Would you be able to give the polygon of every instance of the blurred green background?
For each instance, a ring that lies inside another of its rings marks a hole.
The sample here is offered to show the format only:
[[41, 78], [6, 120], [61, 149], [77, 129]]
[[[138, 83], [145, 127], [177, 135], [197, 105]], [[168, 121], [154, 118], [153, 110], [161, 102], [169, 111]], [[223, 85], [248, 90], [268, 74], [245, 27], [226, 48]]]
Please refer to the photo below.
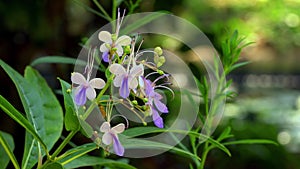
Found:
[[[241, 35], [245, 37], [247, 42], [256, 42], [242, 51], [242, 60], [252, 61], [250, 64], [233, 72], [228, 78], [234, 79], [233, 89], [239, 93], [238, 97], [229, 101], [220, 126], [217, 130], [221, 130], [226, 126], [230, 125], [236, 138], [267, 138], [278, 142], [279, 146], [252, 145], [234, 146], [229, 147], [232, 152], [232, 157], [227, 156], [219, 150], [214, 151], [208, 156], [207, 169], [296, 169], [300, 168], [300, 44], [300, 0], [171, 0], [142, 0], [135, 12], [150, 12], [164, 10], [188, 20], [200, 28], [219, 50], [221, 41], [230, 35], [233, 30], [237, 29]], [[95, 8], [93, 2], [86, 0], [0, 0], [0, 58], [22, 73], [25, 67], [34, 59], [42, 56], [55, 55], [72, 57], [76, 58], [81, 48], [79, 44], [84, 37], [88, 37], [107, 22], [83, 8], [82, 4]], [[167, 169], [188, 168], [187, 161], [172, 154], [167, 153], [156, 157], [139, 160], [130, 159], [131, 163], [139, 168], [148, 169], [163, 168]], [[37, 67], [47, 80], [52, 88], [58, 89], [59, 85], [56, 76], [69, 80], [72, 69], [72, 65], [60, 65], [53, 64]], [[21, 111], [22, 109], [17, 93], [12, 83], [4, 72], [0, 71], [1, 84], [0, 93]], [[24, 130], [1, 112], [0, 117], [0, 129], [12, 133], [17, 140], [24, 140]], [[105, 9], [110, 13], [111, 4], [110, 0], [99, 0]], [[23, 144], [16, 144], [16, 151], [23, 149]], [[171, 44], [165, 47], [176, 48], [176, 45]], [[122, 4], [121, 8], [126, 8], [126, 4]]]

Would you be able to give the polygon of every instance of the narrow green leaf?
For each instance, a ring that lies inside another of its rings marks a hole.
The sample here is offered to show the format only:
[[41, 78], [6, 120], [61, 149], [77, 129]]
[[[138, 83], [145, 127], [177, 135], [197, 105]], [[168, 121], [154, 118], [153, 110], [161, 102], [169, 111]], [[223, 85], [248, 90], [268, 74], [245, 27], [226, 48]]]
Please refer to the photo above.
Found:
[[77, 131], [80, 127], [80, 125], [76, 114], [76, 110], [73, 100], [71, 96], [71, 85], [65, 81], [61, 79], [59, 79], [62, 89], [62, 93], [64, 98], [65, 114], [65, 120], [64, 118], [65, 127], [67, 131]]
[[216, 147], [220, 149], [230, 156], [231, 155], [229, 150], [223, 145], [217, 141], [205, 135], [195, 132], [191, 131], [179, 130], [172, 130], [162, 129], [154, 127], [137, 127], [129, 129], [128, 129], [121, 133], [129, 137], [134, 137], [141, 136], [147, 134], [155, 133], [168, 132], [172, 132], [182, 134], [187, 134], [195, 136], [200, 139], [205, 140], [206, 140]]
[[224, 142], [223, 145], [230, 145], [245, 144], [270, 144], [277, 145], [279, 144], [275, 142], [275, 141], [263, 139], [243, 139], [245, 140], [240, 140], [234, 141]]
[[61, 56], [44, 56], [39, 58], [38, 58], [33, 61], [30, 65], [33, 66], [35, 66], [39, 64], [48, 63], [53, 63], [70, 64], [74, 64], [72, 65], [76, 64], [84, 66], [86, 65], [86, 62], [84, 61], [73, 58]]
[[76, 147], [69, 150], [57, 158], [59, 163], [60, 162], [63, 165], [65, 165], [78, 158], [96, 149], [98, 149], [97, 145], [94, 143], [89, 143], [79, 146]]
[[220, 142], [221, 141], [228, 138], [233, 137], [233, 135], [229, 133], [231, 133], [231, 127], [227, 127], [220, 135], [217, 140], [218, 141]]
[[3, 111], [9, 116], [13, 119], [28, 131], [35, 139], [39, 141], [39, 142], [44, 148], [45, 152], [46, 150], [46, 146], [45, 144], [36, 132], [34, 128], [24, 116], [9, 103], [5, 98], [0, 95], [0, 106]]
[[128, 34], [144, 25], [145, 25], [150, 22], [166, 14], [166, 11], [162, 11], [160, 12], [156, 12], [148, 15], [144, 17], [139, 19], [140, 20], [136, 20], [134, 24], [130, 24], [130, 25], [121, 30], [121, 34]]
[[66, 169], [79, 168], [79, 167], [94, 166], [99, 165], [97, 166], [102, 166], [114, 168], [121, 169], [136, 169], [136, 168], [128, 164], [121, 162], [113, 160], [107, 159], [102, 158], [93, 156], [84, 155], [84, 156], [78, 158], [69, 163], [64, 166]]
[[244, 61], [246, 62], [237, 63], [235, 64], [231, 67], [230, 68], [227, 73], [228, 73], [238, 68], [246, 65], [252, 62], [248, 61]]
[[13, 151], [15, 146], [14, 145], [13, 137], [10, 134], [0, 131], [0, 165], [0, 169], [5, 169], [7, 166], [10, 160], [11, 160], [13, 164], [16, 169], [19, 169], [20, 167], [17, 161], [15, 155], [14, 157]]
[[63, 169], [64, 168], [60, 163], [56, 162], [52, 162], [50, 163], [49, 163], [42, 167], [44, 168], [41, 169]]

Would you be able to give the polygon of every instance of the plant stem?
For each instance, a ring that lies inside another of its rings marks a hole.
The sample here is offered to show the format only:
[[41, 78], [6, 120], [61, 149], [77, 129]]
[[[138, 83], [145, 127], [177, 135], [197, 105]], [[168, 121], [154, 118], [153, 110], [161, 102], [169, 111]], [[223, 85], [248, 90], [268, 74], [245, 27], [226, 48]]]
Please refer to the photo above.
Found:
[[102, 6], [97, 0], [93, 0], [94, 3], [100, 10], [109, 21], [112, 21], [113, 20], [108, 14]]
[[78, 128], [78, 130], [74, 130], [69, 133], [69, 134], [63, 141], [53, 154], [52, 153], [51, 159], [54, 160], [55, 158], [63, 149], [70, 141], [73, 137], [79, 130]]
[[8, 145], [8, 144], [0, 132], [0, 145], [2, 145], [2, 146], [9, 157], [13, 164], [16, 169], [20, 169], [20, 167], [16, 159], [16, 158], [11, 150]]
[[200, 166], [196, 167], [199, 169], [204, 169], [205, 162], [207, 157], [208, 153], [210, 150], [208, 147], [208, 142], [205, 142], [205, 145], [203, 151], [204, 151], [201, 158], [202, 162], [201, 160]]

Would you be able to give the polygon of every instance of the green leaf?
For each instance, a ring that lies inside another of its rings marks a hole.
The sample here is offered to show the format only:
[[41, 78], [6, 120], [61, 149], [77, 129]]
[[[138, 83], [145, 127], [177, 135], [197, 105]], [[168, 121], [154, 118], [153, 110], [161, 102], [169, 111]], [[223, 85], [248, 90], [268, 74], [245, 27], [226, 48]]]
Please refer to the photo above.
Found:
[[246, 65], [252, 62], [248, 61], [244, 61], [246, 62], [237, 63], [230, 67], [227, 73], [227, 74], [232, 71], [238, 68]]
[[129, 137], [134, 137], [141, 136], [147, 134], [155, 133], [168, 132], [172, 132], [182, 134], [188, 134], [196, 137], [202, 140], [206, 140], [212, 144], [214, 146], [220, 149], [230, 156], [231, 156], [230, 151], [223, 145], [217, 141], [205, 135], [195, 132], [191, 131], [179, 130], [172, 130], [162, 129], [154, 127], [134, 127], [136, 128], [131, 128], [126, 130], [121, 134], [123, 134]]
[[71, 85], [65, 81], [61, 79], [59, 79], [62, 88], [62, 92], [64, 99], [65, 113], [64, 124], [65, 122], [65, 127], [67, 131], [77, 131], [80, 127], [80, 125], [76, 114], [76, 110], [71, 94]]
[[43, 56], [45, 57], [41, 57], [36, 59], [29, 65], [34, 66], [35, 66], [39, 64], [48, 63], [56, 63], [67, 64], [71, 64], [75, 65], [76, 64], [84, 66], [86, 65], [86, 62], [84, 61], [73, 58], [61, 56]]
[[63, 165], [65, 165], [78, 158], [96, 149], [98, 149], [97, 145], [94, 143], [88, 143], [80, 146], [78, 146], [67, 151], [63, 154], [57, 158], [58, 162], [59, 162]]
[[271, 140], [261, 139], [245, 139], [243, 140], [231, 141], [223, 143], [223, 145], [230, 145], [245, 144], [270, 144], [277, 145], [279, 144]]
[[42, 167], [44, 168], [41, 169], [63, 169], [64, 168], [60, 163], [56, 162], [52, 162], [50, 163], [49, 163]]
[[[44, 141], [49, 151], [60, 137], [63, 127], [63, 114], [62, 109], [56, 97], [52, 91], [49, 87], [44, 79], [37, 71], [32, 68], [28, 66], [25, 70], [25, 78], [29, 83], [30, 87], [26, 86], [21, 86], [19, 88], [26, 87], [26, 90], [19, 90], [19, 95], [24, 95], [21, 98], [28, 119], [33, 125], [40, 136]], [[25, 139], [26, 139], [24, 155], [23, 162], [23, 166], [27, 166], [29, 163], [29, 169], [35, 164], [37, 159], [37, 155], [40, 150], [39, 146], [37, 144], [37, 153], [31, 147], [35, 144], [35, 140], [31, 136], [27, 134]]]
[[135, 21], [135, 23], [133, 24], [128, 25], [128, 26], [121, 30], [121, 34], [128, 34], [139, 28], [144, 25], [145, 25], [150, 22], [166, 14], [168, 12], [164, 11], [160, 11], [162, 12], [156, 12], [148, 15]]
[[14, 83], [16, 87], [22, 102], [28, 120], [32, 125], [35, 132], [31, 132], [31, 134], [38, 133], [40, 137], [45, 143], [46, 145], [40, 145], [42, 141], [37, 142], [37, 137], [32, 137], [27, 131], [25, 137], [25, 145], [23, 158], [22, 163], [22, 168], [32, 168], [37, 162], [40, 157], [40, 153], [45, 154], [41, 149], [42, 146], [48, 155], [47, 148], [50, 150], [58, 139], [59, 139], [63, 128], [63, 114], [62, 109], [57, 99], [49, 87], [46, 82], [38, 72], [30, 67], [27, 67], [25, 71], [25, 79], [17, 72], [4, 62], [0, 59], [0, 65], [10, 77]]
[[233, 135], [231, 133], [231, 127], [227, 127], [221, 134], [218, 138], [217, 141], [221, 141], [228, 138], [233, 137]]
[[18, 123], [23, 127], [25, 128], [27, 132], [28, 132], [41, 144], [45, 151], [48, 149], [43, 141], [36, 132], [34, 128], [24, 116], [9, 103], [5, 98], [0, 95], [0, 106], [3, 111]]
[[13, 138], [10, 134], [0, 131], [0, 165], [0, 169], [5, 169], [7, 166], [10, 160], [11, 160], [15, 168], [20, 168], [18, 163], [13, 153], [14, 147], [15, 147], [14, 143]]
[[97, 166], [102, 166], [114, 168], [121, 169], [136, 169], [136, 168], [128, 164], [121, 162], [113, 160], [107, 159], [102, 158], [93, 156], [84, 155], [84, 156], [78, 158], [69, 163], [64, 166], [66, 169], [79, 168], [79, 167], [94, 166], [99, 165]]

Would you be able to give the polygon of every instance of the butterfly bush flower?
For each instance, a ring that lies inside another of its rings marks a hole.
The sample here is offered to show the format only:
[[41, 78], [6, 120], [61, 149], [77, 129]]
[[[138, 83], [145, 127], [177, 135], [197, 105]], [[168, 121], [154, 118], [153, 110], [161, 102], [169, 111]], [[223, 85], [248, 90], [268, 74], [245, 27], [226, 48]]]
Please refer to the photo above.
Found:
[[125, 46], [130, 45], [131, 41], [131, 39], [129, 36], [125, 35], [122, 36], [116, 39], [116, 34], [111, 34], [110, 32], [106, 31], [101, 31], [98, 36], [99, 40], [100, 40], [104, 42], [100, 47], [100, 51], [103, 53], [102, 56], [103, 61], [108, 62], [109, 62], [110, 58], [110, 54], [111, 55], [111, 59], [113, 59], [115, 54], [111, 52], [115, 49], [118, 56], [122, 56], [123, 54], [123, 50], [122, 46]]
[[90, 75], [91, 76], [94, 59], [94, 54], [96, 53], [91, 54], [89, 51], [88, 62], [88, 63], [86, 67], [87, 76], [87, 80], [81, 73], [75, 72], [74, 71], [71, 75], [71, 80], [73, 84], [80, 85], [76, 87], [74, 95], [74, 100], [76, 104], [76, 105], [81, 106], [85, 104], [87, 99], [91, 100], [95, 99], [96, 95], [96, 93], [95, 89], [101, 89], [105, 86], [105, 82], [104, 80], [100, 78], [96, 78], [90, 79]]
[[129, 36], [125, 35], [118, 37], [119, 35], [120, 26], [121, 26], [124, 16], [120, 17], [120, 12], [118, 9], [118, 16], [116, 30], [115, 34], [111, 34], [111, 33], [107, 31], [103, 31], [99, 32], [98, 37], [99, 40], [103, 42], [104, 42], [100, 47], [100, 51], [103, 53], [102, 56], [103, 61], [108, 62], [111, 60], [109, 59], [113, 59], [115, 55], [116, 52], [118, 56], [122, 56], [123, 54], [123, 46], [127, 46], [131, 44], [131, 39]]
[[109, 145], [113, 144], [113, 148], [115, 153], [120, 156], [123, 156], [124, 154], [124, 148], [120, 142], [117, 134], [119, 134], [123, 132], [125, 128], [125, 125], [122, 123], [119, 124], [111, 128], [111, 126], [109, 122], [105, 122], [101, 125], [100, 130], [100, 131], [105, 133], [104, 134], [102, 137], [102, 141], [105, 145]]
[[161, 85], [157, 86], [155, 86], [155, 82], [160, 79], [166, 76], [164, 75], [158, 78], [153, 82], [143, 77], [143, 82], [145, 97], [147, 100], [146, 105], [148, 105], [150, 109], [150, 115], [152, 115], [153, 121], [156, 126], [160, 128], [163, 128], [164, 126], [163, 120], [160, 116], [158, 112], [159, 111], [163, 113], [168, 113], [168, 109], [166, 105], [160, 101], [164, 98], [157, 92], [155, 90], [156, 87], [161, 87], [168, 88], [166, 87]]
[[109, 69], [111, 73], [115, 74], [116, 76], [113, 82], [115, 87], [120, 87], [119, 89], [119, 93], [121, 97], [126, 98], [128, 97], [130, 93], [130, 89], [134, 90], [138, 86], [138, 82], [137, 78], [140, 76], [142, 76], [144, 72], [144, 68], [142, 64], [138, 65], [134, 65], [129, 71], [129, 65], [127, 69], [127, 71], [122, 65], [118, 64], [112, 64]]

